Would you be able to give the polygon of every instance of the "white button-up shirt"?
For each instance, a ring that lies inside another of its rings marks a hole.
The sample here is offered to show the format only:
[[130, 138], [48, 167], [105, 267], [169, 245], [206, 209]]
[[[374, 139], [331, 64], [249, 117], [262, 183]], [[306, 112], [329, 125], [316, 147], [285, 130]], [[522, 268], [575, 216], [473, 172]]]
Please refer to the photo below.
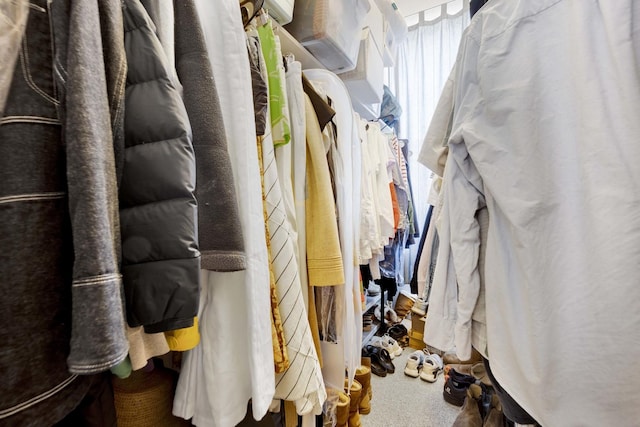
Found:
[[460, 357], [470, 351], [471, 317], [479, 289], [478, 259], [479, 231], [475, 213], [486, 204], [490, 220], [486, 248], [486, 310], [488, 354], [495, 377], [520, 405], [544, 426], [631, 426], [640, 424], [640, 2], [633, 0], [492, 0], [475, 15], [463, 38], [452, 81], [451, 98], [434, 117], [450, 121], [450, 126], [433, 123], [420, 159], [444, 175], [442, 221], [438, 230], [448, 234], [458, 292], [449, 292], [456, 300], [454, 339]]

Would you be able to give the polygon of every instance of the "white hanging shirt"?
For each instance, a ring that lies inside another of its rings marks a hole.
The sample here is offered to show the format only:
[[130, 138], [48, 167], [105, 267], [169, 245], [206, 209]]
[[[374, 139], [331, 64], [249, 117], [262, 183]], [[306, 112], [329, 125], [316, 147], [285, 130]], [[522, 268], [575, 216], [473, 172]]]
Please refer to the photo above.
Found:
[[237, 425], [245, 416], [247, 403], [251, 398], [254, 419], [261, 419], [266, 413], [273, 399], [275, 388], [274, 362], [271, 334], [271, 308], [268, 255], [265, 237], [261, 185], [256, 140], [251, 79], [245, 35], [237, 0], [195, 0], [202, 25], [222, 110], [245, 240], [248, 267], [245, 271], [230, 273], [201, 271], [202, 292], [199, 311], [201, 344], [185, 354], [173, 407], [174, 415], [189, 419], [197, 426], [229, 427]]
[[[454, 79], [453, 116], [443, 191], [449, 216], [451, 251], [460, 290], [456, 334], [463, 332], [470, 313], [460, 311], [460, 302], [469, 306], [477, 292], [478, 225], [475, 213], [485, 202], [490, 212], [486, 259], [486, 303], [488, 350], [494, 375], [507, 392], [543, 426], [591, 426], [636, 425], [640, 417], [640, 216], [640, 3], [632, 0], [603, 1], [591, 0], [492, 0], [475, 15], [462, 40]], [[468, 350], [457, 348], [460, 357]], [[624, 364], [606, 369], [617, 361]]]

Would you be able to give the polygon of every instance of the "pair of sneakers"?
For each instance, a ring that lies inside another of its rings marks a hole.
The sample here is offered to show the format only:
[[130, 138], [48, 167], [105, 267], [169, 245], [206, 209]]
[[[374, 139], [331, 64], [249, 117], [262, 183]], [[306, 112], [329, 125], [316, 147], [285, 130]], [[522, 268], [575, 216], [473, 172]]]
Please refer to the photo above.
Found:
[[432, 383], [436, 382], [438, 374], [443, 370], [443, 362], [440, 356], [436, 354], [432, 354], [426, 349], [416, 351], [411, 354], [408, 359], [404, 371], [405, 375], [415, 378], [419, 377], [423, 380]]
[[387, 334], [382, 335], [384, 336], [378, 337], [374, 337], [371, 343], [373, 345], [387, 350], [392, 360], [393, 359], [401, 355], [403, 351], [403, 349], [396, 340]]

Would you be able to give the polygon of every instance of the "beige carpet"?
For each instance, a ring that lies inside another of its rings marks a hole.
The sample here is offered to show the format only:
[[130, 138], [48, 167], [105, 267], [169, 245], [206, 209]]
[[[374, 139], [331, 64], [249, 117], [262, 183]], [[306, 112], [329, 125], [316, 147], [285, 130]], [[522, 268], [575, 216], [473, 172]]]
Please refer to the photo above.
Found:
[[409, 355], [416, 350], [408, 347], [404, 349], [402, 355], [394, 359], [395, 373], [382, 378], [372, 374], [373, 397], [371, 413], [361, 417], [363, 427], [388, 427], [405, 426], [428, 427], [450, 427], [459, 413], [461, 409], [448, 403], [442, 397], [444, 379], [443, 375], [439, 375], [436, 383], [429, 383], [418, 378], [412, 378], [404, 374], [404, 368]]

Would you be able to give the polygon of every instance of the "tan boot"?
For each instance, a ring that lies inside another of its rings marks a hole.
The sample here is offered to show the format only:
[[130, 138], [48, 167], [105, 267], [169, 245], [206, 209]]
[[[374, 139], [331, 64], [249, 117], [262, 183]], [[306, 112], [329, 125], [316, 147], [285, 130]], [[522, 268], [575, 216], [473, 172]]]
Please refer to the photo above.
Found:
[[504, 424], [504, 418], [501, 405], [497, 396], [494, 394], [492, 397], [491, 408], [488, 414], [485, 418], [484, 422], [483, 427], [502, 427]]
[[454, 351], [447, 351], [443, 356], [443, 361], [445, 365], [450, 364], [470, 364], [472, 365], [479, 362], [482, 362], [482, 355], [474, 348], [472, 348], [471, 358], [465, 361], [462, 361], [459, 359]]
[[359, 405], [359, 414], [364, 415], [369, 414], [371, 410], [370, 401], [370, 396], [369, 394], [371, 386], [371, 371], [369, 367], [363, 366], [361, 365], [356, 369], [355, 378], [362, 386], [362, 390], [361, 399]]
[[[371, 358], [369, 357], [361, 357], [361, 365], [368, 367], [371, 371]], [[372, 393], [372, 389], [371, 384], [368, 388], [368, 392], [369, 400], [371, 400], [373, 396]]]
[[398, 317], [399, 321], [403, 319], [408, 313], [412, 308], [415, 302], [415, 298], [409, 292], [402, 291], [397, 295], [394, 309]]
[[453, 427], [483, 427], [483, 421], [479, 409], [478, 402], [481, 398], [482, 394], [482, 388], [476, 384], [472, 384], [467, 391], [467, 395], [465, 399], [460, 413], [457, 417], [452, 426]]
[[336, 418], [337, 422], [336, 427], [348, 427], [349, 416], [350, 402], [350, 397], [343, 392], [339, 392], [338, 397], [338, 401], [336, 405]]
[[349, 414], [348, 427], [361, 427], [359, 408], [360, 400], [362, 396], [362, 385], [356, 380], [354, 380], [351, 386], [350, 390], [347, 391], [348, 383], [348, 379], [345, 379], [345, 392], [349, 393], [350, 400], [349, 409]]

